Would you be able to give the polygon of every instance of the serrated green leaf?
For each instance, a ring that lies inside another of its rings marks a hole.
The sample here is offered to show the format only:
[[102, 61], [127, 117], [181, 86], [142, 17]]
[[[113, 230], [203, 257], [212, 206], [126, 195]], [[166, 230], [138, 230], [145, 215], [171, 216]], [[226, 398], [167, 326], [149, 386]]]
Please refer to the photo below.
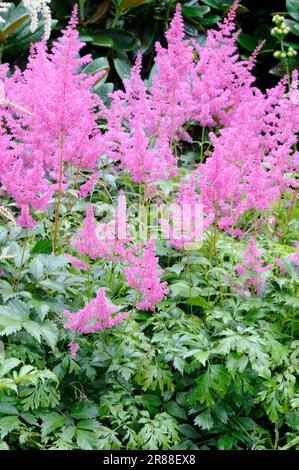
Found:
[[15, 358], [7, 358], [0, 366], [0, 377], [2, 377], [18, 366], [21, 362], [19, 359]]
[[187, 416], [185, 410], [174, 401], [169, 401], [171, 402], [166, 403], [165, 408], [166, 411], [171, 415], [177, 418], [184, 419], [182, 420], [187, 420]]
[[41, 425], [42, 431], [42, 438], [44, 438], [52, 432], [57, 429], [60, 428], [64, 425], [65, 421], [65, 420], [64, 416], [56, 412], [52, 412], [48, 414], [47, 414], [42, 417], [42, 427]]
[[210, 409], [207, 409], [195, 417], [194, 422], [196, 425], [204, 430], [208, 430], [212, 429], [214, 422]]
[[0, 418], [0, 436], [2, 439], [10, 433], [10, 432], [19, 428], [20, 424], [19, 418], [17, 416], [11, 415], [12, 416], [7, 416]]

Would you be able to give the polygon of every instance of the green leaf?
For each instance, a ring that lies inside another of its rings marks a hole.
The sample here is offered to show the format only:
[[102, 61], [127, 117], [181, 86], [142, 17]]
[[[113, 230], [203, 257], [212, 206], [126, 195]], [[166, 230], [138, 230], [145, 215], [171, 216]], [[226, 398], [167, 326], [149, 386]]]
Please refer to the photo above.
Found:
[[298, 21], [299, 21], [299, 4], [298, 0], [286, 0], [286, 7], [291, 17]]
[[4, 280], [1, 280], [0, 283], [0, 293], [3, 299], [4, 303], [6, 303], [9, 299], [14, 297], [15, 295], [12, 284]]
[[183, 263], [178, 263], [166, 268], [166, 271], [171, 272], [173, 272], [178, 275], [183, 271], [185, 266], [184, 265]]
[[[33, 34], [30, 29], [30, 22], [28, 19], [22, 23], [18, 29], [17, 29], [8, 37], [9, 41], [5, 47], [5, 51], [12, 55], [17, 55], [25, 51], [27, 51], [31, 44], [36, 42], [40, 40], [44, 33], [44, 21], [41, 19], [36, 30]], [[56, 20], [52, 20], [52, 29], [57, 22]]]
[[223, 397], [227, 390], [228, 385], [230, 381], [230, 377], [224, 365], [211, 365], [207, 371], [198, 377], [196, 381], [196, 386], [193, 390], [190, 398], [193, 403], [199, 402], [201, 403], [205, 403], [209, 406], [214, 404], [214, 398], [212, 392], [216, 393], [218, 396]]
[[66, 428], [61, 432], [61, 439], [62, 439], [67, 442], [71, 442], [73, 439], [76, 433], [76, 427], [74, 426], [70, 426]]
[[121, 10], [132, 9], [147, 3], [151, 3], [154, 1], [152, 0], [121, 0], [119, 4], [120, 11]]
[[77, 404], [72, 408], [71, 412], [71, 416], [77, 419], [81, 419], [86, 420], [90, 419], [95, 418], [98, 416], [99, 412], [98, 407], [94, 405], [89, 405], [82, 403], [81, 404]]
[[222, 17], [220, 15], [214, 14], [215, 15], [210, 15], [209, 17], [201, 19], [200, 24], [203, 25], [212, 25], [222, 20]]
[[293, 411], [286, 416], [286, 421], [289, 427], [293, 429], [295, 432], [299, 432], [299, 413], [294, 411]]
[[122, 80], [125, 78], [129, 78], [131, 73], [132, 64], [131, 63], [128, 59], [120, 58], [115, 58], [113, 61], [115, 68], [119, 76]]
[[80, 449], [85, 450], [92, 450], [96, 447], [97, 441], [96, 435], [92, 431], [80, 429], [77, 429], [76, 438], [77, 444]]
[[151, 409], [149, 408], [155, 409], [161, 406], [161, 398], [158, 396], [154, 394], [146, 393], [145, 395], [144, 393], [142, 400], [144, 404], [146, 409]]
[[232, 449], [232, 448], [235, 443], [235, 441], [227, 434], [226, 434], [222, 436], [217, 440], [217, 448], [220, 450], [228, 450]]
[[40, 343], [41, 339], [41, 330], [40, 325], [35, 322], [31, 321], [30, 321], [23, 323], [23, 328]]
[[56, 412], [52, 412], [48, 414], [47, 414], [42, 417], [42, 427], [41, 425], [42, 431], [42, 438], [44, 438], [54, 430], [63, 426], [65, 422], [65, 420], [64, 416]]
[[0, 403], [0, 414], [7, 415], [17, 415], [19, 414], [19, 410], [16, 407], [4, 402]]
[[29, 268], [30, 272], [36, 280], [40, 279], [43, 275], [44, 273], [44, 269], [42, 261], [37, 257], [35, 257], [30, 263]]
[[171, 402], [166, 403], [165, 408], [166, 411], [171, 415], [177, 418], [184, 419], [182, 420], [187, 420], [187, 416], [185, 410], [174, 401], [169, 401]]
[[18, 417], [14, 415], [10, 415], [12, 416], [7, 416], [0, 418], [0, 435], [2, 439], [8, 434], [12, 431], [18, 429], [20, 425], [20, 422]]
[[10, 334], [15, 333], [21, 330], [23, 326], [23, 323], [29, 319], [30, 311], [26, 304], [18, 300], [12, 300], [5, 306], [0, 306], [0, 334], [1, 336]]
[[2, 12], [0, 16], [4, 19], [4, 23], [0, 23], [0, 30], [4, 37], [7, 37], [21, 26], [29, 17], [28, 11], [21, 5], [16, 6], [12, 4], [10, 4], [6, 12]]
[[96, 85], [95, 86], [93, 90], [93, 91], [98, 94], [103, 101], [106, 106], [110, 101], [110, 99], [108, 95], [113, 92], [114, 87], [113, 83], [105, 83], [102, 85], [101, 83]]
[[101, 71], [105, 71], [106, 73], [105, 74], [94, 86], [102, 84], [104, 84], [106, 80], [110, 70], [110, 66], [108, 61], [106, 57], [100, 57], [96, 59], [87, 64], [84, 68], [83, 66], [82, 72], [87, 74], [94, 75], [99, 72]]
[[17, 385], [15, 383], [13, 379], [0, 379], [0, 390], [2, 389], [6, 389], [11, 390], [17, 393], [18, 391]]
[[220, 3], [216, 1], [218, 0], [201, 0], [202, 2], [203, 3], [213, 8], [218, 9], [220, 10], [221, 8], [220, 4], [218, 4]]
[[21, 362], [19, 359], [13, 358], [7, 358], [0, 366], [0, 377], [4, 377], [7, 374], [13, 369], [17, 367]]
[[105, 36], [105, 32], [100, 32], [93, 36], [92, 35], [91, 40], [92, 44], [96, 46], [107, 47], [112, 48], [114, 43], [112, 38], [106, 35]]
[[60, 283], [56, 281], [49, 279], [45, 279], [40, 282], [40, 285], [54, 291], [60, 292], [64, 292], [65, 290], [64, 286]]
[[191, 18], [200, 18], [210, 11], [210, 7], [208, 6], [191, 6], [183, 5], [182, 8], [182, 12], [184, 16]]
[[9, 447], [5, 441], [0, 441], [0, 451], [10, 450], [9, 449]]
[[258, 44], [258, 41], [253, 37], [245, 33], [241, 32], [238, 37], [237, 40], [238, 43], [243, 47], [249, 51], [252, 52], [254, 51]]
[[52, 243], [51, 239], [47, 238], [46, 239], [38, 240], [32, 249], [30, 253], [33, 255], [36, 254], [40, 254], [42, 253], [47, 254], [51, 254], [52, 252]]
[[284, 44], [288, 47], [292, 47], [293, 49], [297, 49], [298, 51], [299, 47], [299, 42], [293, 42], [285, 41]]
[[197, 296], [198, 297], [189, 298], [187, 301], [188, 304], [191, 305], [196, 306], [200, 306], [206, 308], [210, 307], [209, 306], [209, 302], [204, 299], [203, 297]]
[[182, 424], [177, 426], [177, 428], [180, 433], [184, 436], [191, 439], [197, 439], [201, 436], [200, 435], [194, 426], [193, 426], [189, 424]]
[[40, 331], [42, 336], [51, 348], [53, 350], [55, 349], [58, 339], [58, 333], [59, 335], [58, 329], [56, 325], [53, 321], [47, 320], [41, 324], [41, 326]]
[[175, 297], [179, 296], [180, 297], [188, 298], [193, 297], [197, 297], [200, 293], [200, 289], [197, 287], [190, 287], [186, 282], [182, 281], [178, 282], [176, 282], [171, 285], [171, 291], [173, 296]]
[[287, 19], [284, 21], [289, 28], [290, 28], [291, 32], [297, 36], [299, 36], [299, 22], [293, 21], [295, 20], [289, 20]]
[[207, 409], [200, 414], [196, 416], [195, 420], [194, 418], [194, 423], [201, 428], [205, 430], [211, 430], [214, 424], [214, 421], [212, 417], [210, 409]]
[[91, 34], [92, 40], [92, 44], [104, 47], [110, 47], [116, 50], [123, 51], [129, 51], [134, 49], [139, 43], [138, 39], [132, 34], [123, 30], [112, 29], [108, 30], [101, 31], [97, 31], [93, 34]]
[[38, 418], [31, 413], [27, 412], [25, 412], [21, 414], [21, 418], [27, 422], [28, 423], [35, 426], [38, 424]]

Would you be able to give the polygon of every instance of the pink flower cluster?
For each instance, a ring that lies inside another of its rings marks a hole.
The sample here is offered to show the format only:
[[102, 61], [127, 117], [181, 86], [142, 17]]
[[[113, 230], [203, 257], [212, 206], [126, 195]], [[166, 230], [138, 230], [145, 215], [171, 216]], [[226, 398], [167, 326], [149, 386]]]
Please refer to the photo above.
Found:
[[[124, 272], [127, 279], [128, 286], [133, 287], [138, 290], [141, 300], [137, 303], [137, 307], [145, 310], [154, 310], [156, 304], [161, 301], [168, 292], [167, 283], [160, 281], [160, 277], [163, 272], [158, 266], [158, 258], [155, 254], [155, 241], [151, 239], [148, 243], [130, 244], [130, 238], [126, 236], [126, 230], [123, 229], [126, 225], [126, 220], [122, 220], [123, 214], [125, 213], [125, 199], [121, 198], [116, 213], [116, 218], [107, 224], [101, 224], [97, 227], [91, 203], [88, 206], [84, 226], [78, 230], [77, 237], [73, 239], [72, 243], [76, 248], [79, 254], [88, 256], [92, 260], [103, 258], [114, 262], [128, 264], [124, 268]], [[67, 254], [66, 256], [73, 266], [82, 269], [88, 269], [89, 265], [82, 260], [71, 255]], [[117, 238], [116, 234], [123, 232], [124, 238]], [[122, 231], [118, 226], [121, 222], [122, 221]]]
[[92, 300], [76, 313], [72, 313], [66, 309], [64, 312], [67, 322], [65, 326], [66, 329], [79, 332], [83, 334], [94, 332], [104, 329], [111, 328], [128, 316], [128, 313], [122, 313], [112, 316], [117, 311], [117, 307], [109, 304], [105, 294], [105, 288], [99, 288], [96, 298]]
[[288, 259], [292, 261], [292, 262], [295, 266], [299, 267], [299, 241], [296, 241], [295, 244], [296, 251], [293, 253], [289, 255], [288, 254]]
[[[32, 46], [28, 65], [22, 73], [18, 68], [11, 76], [7, 75], [7, 65], [0, 66], [0, 77], [3, 98], [0, 102], [1, 136], [1, 165], [0, 180], [3, 192], [13, 196], [21, 211], [19, 223], [25, 227], [32, 227], [35, 223], [31, 216], [31, 209], [45, 210], [48, 206], [59, 179], [62, 179], [62, 190], [67, 187], [66, 167], [71, 165], [95, 169], [98, 159], [102, 152], [102, 136], [96, 122], [100, 112], [95, 110], [102, 108], [101, 100], [92, 91], [92, 87], [102, 74], [88, 75], [81, 71], [82, 66], [88, 64], [92, 59], [90, 55], [79, 58], [79, 52], [84, 45], [78, 38], [79, 34], [76, 29], [77, 23], [77, 7], [75, 7], [71, 21], [60, 39], [55, 42], [51, 51], [49, 52], [44, 41]], [[59, 174], [62, 165], [63, 175]]]
[[124, 271], [127, 279], [128, 286], [133, 287], [138, 291], [139, 296], [141, 299], [136, 303], [137, 308], [144, 310], [154, 310], [157, 303], [161, 301], [165, 295], [169, 293], [166, 282], [160, 282], [160, 276], [163, 272], [158, 265], [158, 258], [155, 254], [155, 243], [153, 239], [143, 249], [140, 257], [135, 255], [129, 255], [129, 266], [125, 267]]
[[242, 278], [244, 282], [242, 287], [246, 290], [252, 288], [256, 294], [260, 294], [264, 285], [265, 280], [262, 274], [268, 270], [272, 269], [272, 266], [270, 264], [264, 265], [265, 262], [260, 252], [257, 248], [255, 239], [252, 237], [249, 241], [246, 249], [243, 254], [243, 259], [242, 263], [236, 265], [237, 275]]
[[[177, 159], [173, 153], [180, 140], [192, 141], [191, 133], [187, 131], [190, 122], [196, 121], [203, 127], [217, 128], [217, 132], [210, 132], [213, 153], [194, 171], [195, 178], [190, 177], [189, 200], [186, 195], [188, 183], [184, 180], [176, 201], [178, 205], [189, 203], [193, 208], [195, 203], [204, 206], [204, 228], [215, 220], [219, 228], [236, 235], [242, 234], [237, 225], [241, 216], [249, 210], [264, 211], [280, 198], [284, 191], [298, 188], [298, 179], [292, 176], [299, 165], [299, 153], [294, 150], [299, 126], [298, 73], [293, 71], [291, 87], [288, 91], [285, 77], [276, 87], [264, 93], [253, 86], [254, 80], [252, 69], [262, 43], [249, 60], [240, 60], [236, 44], [239, 31], [235, 31], [234, 21], [238, 2], [234, 2], [232, 9], [217, 30], [210, 30], [204, 48], [185, 39], [180, 4], [166, 36], [168, 48], [156, 45], [156, 70], [148, 88], [141, 78], [141, 59], [139, 55], [130, 79], [124, 80], [125, 90], [113, 93], [111, 107], [106, 112], [108, 130], [104, 137], [107, 145], [107, 155], [120, 162], [120, 167], [128, 170], [136, 183], [143, 182], [147, 187], [160, 179], [174, 176], [177, 171]], [[179, 248], [186, 245], [189, 239], [173, 242]]]
[[126, 204], [124, 194], [119, 197], [118, 205], [116, 211], [115, 218], [109, 222], [96, 225], [92, 204], [88, 204], [83, 227], [78, 229], [77, 236], [72, 239], [72, 243], [80, 255], [87, 255], [90, 259], [95, 260], [99, 258], [115, 261], [123, 260], [127, 258], [127, 252], [126, 245], [129, 240], [127, 237], [127, 221], [123, 219], [123, 215], [126, 214]]
[[[200, 59], [192, 66], [184, 68], [192, 79], [192, 106], [184, 102], [184, 108], [192, 111], [187, 119], [197, 120], [203, 126], [213, 127], [219, 124], [222, 126], [218, 134], [211, 132], [210, 136], [214, 151], [194, 172], [196, 178], [190, 178], [189, 187], [189, 203], [193, 207], [195, 199], [197, 204], [202, 204], [205, 218], [205, 227], [215, 219], [219, 228], [235, 234], [240, 234], [240, 230], [236, 227], [241, 215], [249, 210], [254, 209], [260, 212], [268, 209], [275, 201], [279, 200], [284, 190], [294, 190], [299, 184], [296, 178], [292, 177], [299, 165], [299, 153], [294, 150], [299, 128], [298, 73], [294, 70], [289, 93], [285, 77], [275, 88], [263, 93], [253, 86], [254, 77], [251, 73], [254, 57], [248, 61], [240, 61], [235, 44], [238, 33], [234, 33], [234, 26], [233, 22], [237, 5], [236, 1], [231, 11], [217, 31], [209, 31], [207, 42], [204, 48], [195, 46]], [[180, 206], [187, 201], [181, 197], [182, 190], [186, 195], [186, 181], [183, 180], [176, 201]], [[179, 21], [175, 21], [172, 26], [178, 28]], [[180, 15], [179, 8], [176, 15]]]

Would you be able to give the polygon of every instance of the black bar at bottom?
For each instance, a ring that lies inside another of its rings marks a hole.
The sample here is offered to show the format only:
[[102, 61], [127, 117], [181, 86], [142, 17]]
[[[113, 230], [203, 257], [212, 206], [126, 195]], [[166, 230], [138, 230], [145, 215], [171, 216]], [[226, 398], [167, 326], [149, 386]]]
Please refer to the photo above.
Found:
[[191, 468], [197, 466], [204, 468], [210, 468], [214, 465], [220, 466], [229, 465], [230, 470], [237, 467], [240, 470], [242, 465], [251, 465], [256, 463], [260, 463], [269, 466], [271, 462], [281, 464], [286, 468], [287, 464], [295, 465], [299, 454], [294, 451], [201, 451], [110, 451], [78, 451], [3, 451], [0, 456], [1, 468], [5, 468], [4, 464], [21, 463], [23, 468], [26, 463], [32, 467], [36, 464], [40, 467], [43, 462], [49, 465], [53, 464], [84, 465], [93, 465], [94, 470], [107, 467], [136, 468], [147, 467], [147, 468], [168, 466], [177, 467], [187, 467]]

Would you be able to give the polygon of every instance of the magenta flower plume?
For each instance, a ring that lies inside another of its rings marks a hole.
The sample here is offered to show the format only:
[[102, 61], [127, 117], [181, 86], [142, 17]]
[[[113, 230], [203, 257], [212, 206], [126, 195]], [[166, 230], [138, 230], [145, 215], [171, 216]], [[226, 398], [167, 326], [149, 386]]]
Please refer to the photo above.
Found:
[[239, 277], [243, 278], [244, 284], [243, 283], [244, 289], [253, 288], [255, 293], [260, 294], [265, 283], [265, 279], [262, 274], [268, 270], [272, 269], [272, 265], [269, 264], [265, 265], [265, 261], [262, 256], [261, 252], [257, 248], [255, 239], [252, 237], [249, 241], [246, 249], [243, 254], [243, 259], [242, 263], [236, 265], [236, 269]]
[[77, 343], [70, 343], [69, 346], [71, 357], [75, 358], [77, 355], [77, 353], [79, 349], [79, 344]]
[[97, 259], [99, 255], [100, 245], [100, 241], [97, 236], [96, 229], [96, 225], [93, 211], [92, 204], [88, 204], [86, 215], [84, 222], [84, 226], [78, 230], [76, 238], [72, 240], [72, 244], [76, 247], [77, 251], [82, 255], [87, 255], [93, 260]]
[[79, 332], [83, 334], [89, 333], [105, 329], [112, 328], [128, 316], [128, 313], [121, 313], [113, 316], [111, 316], [117, 312], [117, 307], [110, 304], [105, 294], [105, 288], [99, 288], [96, 298], [92, 300], [76, 313], [72, 313], [66, 309], [64, 312], [67, 322], [65, 326], [66, 329]]
[[82, 260], [76, 257], [69, 254], [65, 254], [65, 257], [70, 263], [74, 268], [81, 269], [85, 271], [89, 269], [90, 267], [90, 265]]
[[24, 216], [24, 206], [42, 211], [47, 208], [54, 192], [59, 185], [61, 190], [66, 189], [68, 184], [65, 169], [65, 164], [95, 169], [98, 159], [102, 152], [102, 135], [96, 123], [102, 104], [98, 96], [92, 92], [92, 88], [102, 74], [88, 75], [82, 72], [82, 67], [93, 59], [88, 55], [80, 58], [79, 53], [84, 44], [78, 40], [77, 23], [77, 7], [75, 7], [72, 18], [60, 38], [54, 42], [52, 50], [48, 51], [44, 40], [32, 46], [28, 65], [24, 71], [16, 70], [9, 78], [6, 74], [7, 66], [1, 66], [0, 74], [2, 102], [0, 112], [1, 121], [6, 123], [2, 128], [1, 133], [12, 134], [17, 141], [17, 145], [10, 145], [6, 138], [1, 147], [5, 169], [0, 176], [0, 181], [8, 194], [14, 197], [17, 204], [23, 210], [19, 220], [22, 225], [32, 226], [32, 221]]
[[292, 262], [295, 266], [299, 267], [299, 241], [295, 241], [295, 245], [296, 251], [293, 253], [289, 255], [288, 254], [288, 259], [292, 261]]
[[155, 244], [154, 240], [151, 240], [146, 247], [144, 247], [141, 257], [139, 257], [134, 255], [130, 256], [130, 264], [124, 269], [127, 280], [128, 286], [135, 288], [138, 292], [141, 299], [137, 304], [137, 307], [144, 310], [154, 310], [157, 303], [161, 301], [164, 296], [168, 294], [169, 290], [166, 282], [161, 282], [160, 276], [164, 271], [158, 267], [158, 258], [155, 254]]

